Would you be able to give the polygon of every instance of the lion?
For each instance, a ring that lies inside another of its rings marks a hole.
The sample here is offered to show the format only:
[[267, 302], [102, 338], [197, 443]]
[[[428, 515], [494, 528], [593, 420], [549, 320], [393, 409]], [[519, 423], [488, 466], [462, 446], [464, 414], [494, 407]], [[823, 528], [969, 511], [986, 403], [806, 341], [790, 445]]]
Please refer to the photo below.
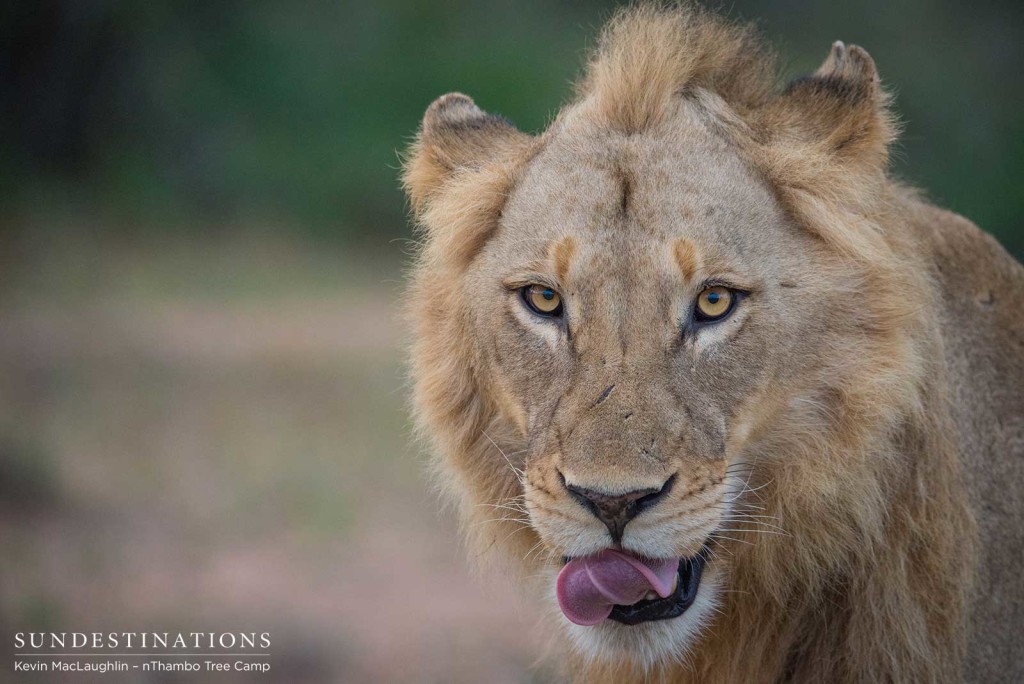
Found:
[[437, 481], [458, 506], [472, 551], [488, 572], [509, 569], [544, 612], [555, 662], [573, 681], [774, 682], [1024, 682], [1024, 494], [1024, 269], [983, 231], [891, 177], [886, 164], [898, 127], [871, 57], [861, 47], [835, 42], [820, 69], [779, 89], [773, 54], [754, 30], [695, 6], [645, 4], [618, 12], [601, 34], [572, 100], [540, 135], [528, 135], [456, 92], [433, 101], [405, 158], [403, 182], [422, 237], [408, 285], [413, 405], [418, 427], [432, 444]]

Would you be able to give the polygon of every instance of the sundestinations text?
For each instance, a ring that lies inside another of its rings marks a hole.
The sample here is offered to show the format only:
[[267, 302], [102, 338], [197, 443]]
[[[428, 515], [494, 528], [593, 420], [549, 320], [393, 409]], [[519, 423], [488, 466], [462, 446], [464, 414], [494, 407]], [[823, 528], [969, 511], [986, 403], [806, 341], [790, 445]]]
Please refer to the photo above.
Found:
[[198, 632], [178, 633], [138, 632], [17, 632], [14, 639], [15, 649], [59, 649], [70, 648], [111, 649], [115, 648], [130, 649], [134, 648], [145, 649], [157, 648], [180, 649], [235, 649], [269, 649], [271, 642], [270, 633]]

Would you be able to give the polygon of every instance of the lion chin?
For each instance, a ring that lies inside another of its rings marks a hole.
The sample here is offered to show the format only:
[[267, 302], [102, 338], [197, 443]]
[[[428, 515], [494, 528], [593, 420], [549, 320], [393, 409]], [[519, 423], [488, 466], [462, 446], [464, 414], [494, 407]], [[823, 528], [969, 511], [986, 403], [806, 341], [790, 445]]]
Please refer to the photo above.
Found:
[[736, 26], [694, 5], [656, 3], [623, 9], [604, 30], [573, 99], [542, 134], [530, 136], [456, 92], [431, 103], [405, 161], [403, 180], [421, 235], [407, 295], [415, 418], [433, 447], [435, 479], [459, 507], [474, 558], [513, 569], [547, 617], [555, 659], [572, 679], [590, 682], [871, 682], [1024, 681], [1024, 583], [1019, 578], [1024, 539], [1024, 268], [969, 221], [937, 208], [888, 175], [888, 156], [898, 128], [873, 60], [862, 48], [836, 41], [819, 69], [779, 90], [772, 54], [750, 26]]

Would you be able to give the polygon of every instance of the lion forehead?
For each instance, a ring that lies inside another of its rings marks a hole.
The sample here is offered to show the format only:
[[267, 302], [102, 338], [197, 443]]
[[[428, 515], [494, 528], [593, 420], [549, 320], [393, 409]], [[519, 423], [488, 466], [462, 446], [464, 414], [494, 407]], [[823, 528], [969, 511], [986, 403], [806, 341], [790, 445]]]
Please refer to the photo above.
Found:
[[665, 243], [682, 236], [706, 244], [708, 249], [734, 250], [733, 246], [764, 244], [768, 224], [785, 222], [785, 217], [768, 185], [730, 141], [710, 125], [704, 113], [682, 100], [679, 115], [655, 130], [630, 135], [619, 131], [597, 128], [584, 110], [557, 126], [509, 191], [496, 234], [508, 238], [491, 246], [508, 257], [542, 254], [550, 241], [574, 235], [581, 250], [611, 250], [609, 257], [628, 255], [626, 247]]

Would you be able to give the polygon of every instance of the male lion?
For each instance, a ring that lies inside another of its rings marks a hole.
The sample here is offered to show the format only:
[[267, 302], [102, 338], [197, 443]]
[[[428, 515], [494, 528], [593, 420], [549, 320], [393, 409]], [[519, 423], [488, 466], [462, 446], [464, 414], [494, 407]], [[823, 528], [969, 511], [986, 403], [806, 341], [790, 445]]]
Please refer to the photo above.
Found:
[[504, 558], [543, 603], [565, 641], [564, 669], [578, 681], [840, 682], [1024, 681], [1024, 381], [1024, 270], [992, 238], [887, 176], [887, 152], [896, 130], [872, 60], [863, 49], [837, 42], [819, 70], [777, 92], [772, 57], [749, 27], [735, 26], [696, 7], [644, 6], [619, 13], [606, 28], [573, 100], [541, 136], [528, 136], [456, 93], [431, 103], [405, 166], [404, 182], [424, 238], [410, 283], [414, 401], [420, 425], [436, 444], [439, 478], [458, 502], [477, 556]]

